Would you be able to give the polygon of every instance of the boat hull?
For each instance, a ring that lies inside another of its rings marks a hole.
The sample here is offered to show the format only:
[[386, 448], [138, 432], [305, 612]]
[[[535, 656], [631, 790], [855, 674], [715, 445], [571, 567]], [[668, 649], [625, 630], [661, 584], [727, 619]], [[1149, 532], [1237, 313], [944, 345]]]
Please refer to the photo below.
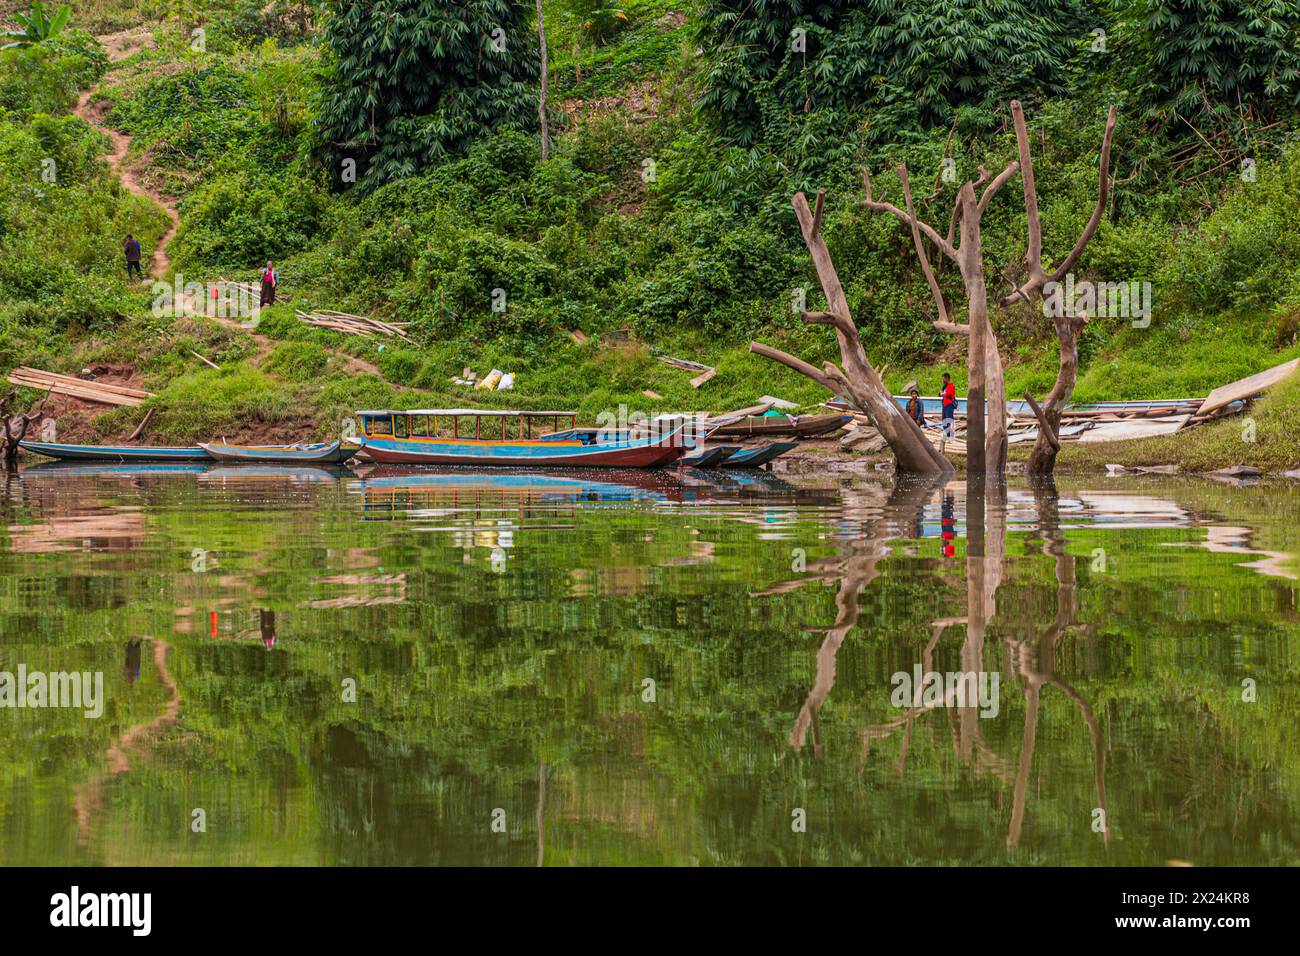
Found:
[[741, 450], [739, 446], [727, 446], [715, 446], [702, 452], [695, 453], [684, 457], [679, 462], [680, 466], [703, 469], [720, 467], [732, 455]]
[[122, 462], [127, 461], [213, 461], [212, 456], [200, 446], [183, 447], [145, 446], [102, 446], [76, 445], [27, 441], [21, 441], [20, 447], [30, 452], [61, 460]]
[[758, 468], [798, 446], [796, 442], [775, 442], [753, 449], [744, 449], [733, 454], [720, 464], [722, 468]]
[[344, 461], [354, 453], [354, 449], [342, 447], [339, 441], [301, 447], [287, 446], [235, 446], [212, 443], [200, 443], [200, 447], [207, 451], [216, 460], [226, 462], [289, 463], [338, 463]]
[[794, 418], [788, 416], [750, 418], [716, 427], [711, 433], [711, 437], [724, 437], [795, 436], [806, 438], [827, 434], [847, 425], [852, 419], [850, 415], [832, 414], [805, 416]]
[[364, 445], [366, 457], [379, 463], [392, 463], [494, 467], [581, 467], [652, 468], [670, 465], [690, 450], [670, 440], [674, 435], [661, 440], [623, 443], [607, 445], [546, 441], [509, 441], [443, 440], [432, 442], [367, 438]]

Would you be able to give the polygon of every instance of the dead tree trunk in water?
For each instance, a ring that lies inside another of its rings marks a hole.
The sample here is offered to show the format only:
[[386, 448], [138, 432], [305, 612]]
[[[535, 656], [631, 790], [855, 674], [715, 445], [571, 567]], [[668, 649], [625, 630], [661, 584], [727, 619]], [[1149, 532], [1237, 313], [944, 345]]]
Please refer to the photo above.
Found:
[[[902, 186], [906, 210], [873, 198], [870, 176], [864, 167], [862, 173], [867, 196], [862, 205], [870, 210], [890, 213], [910, 226], [918, 259], [938, 311], [935, 328], [968, 336], [967, 474], [1000, 476], [1006, 471], [1007, 439], [1005, 391], [1001, 361], [989, 317], [981, 238], [981, 218], [996, 192], [1017, 172], [1018, 164], [1014, 162], [993, 179], [981, 166], [979, 180], [966, 182], [959, 190], [946, 238], [918, 218], [913, 203], [907, 167], [899, 166], [896, 171]], [[955, 324], [949, 317], [947, 306], [923, 242], [923, 236], [959, 269], [966, 293], [968, 324]], [[977, 199], [976, 188], [984, 187]]]
[[[1101, 222], [1109, 192], [1109, 160], [1116, 118], [1115, 107], [1110, 107], [1100, 152], [1098, 198], [1089, 221], [1069, 254], [1053, 272], [1048, 273], [1042, 265], [1041, 226], [1029, 138], [1021, 104], [1013, 99], [1011, 107], [1016, 133], [1027, 221], [1027, 249], [1025, 260], [1029, 276], [1022, 285], [1002, 300], [1005, 306], [1020, 301], [1030, 302], [1046, 295], [1045, 287], [1059, 283], [1072, 269]], [[1063, 303], [1058, 295], [1049, 313], [1056, 329], [1059, 351], [1059, 367], [1057, 379], [1040, 409], [1034, 408], [1039, 421], [1038, 436], [1027, 467], [1029, 475], [1051, 475], [1053, 471], [1058, 451], [1061, 412], [1072, 396], [1077, 376], [1078, 354], [1078, 336], [1087, 320], [1087, 315], [1070, 315], [1071, 303]]]
[[796, 194], [792, 201], [828, 306], [827, 312], [802, 312], [802, 318], [806, 323], [831, 325], [837, 334], [843, 369], [828, 361], [821, 370], [778, 349], [755, 342], [750, 343], [750, 351], [778, 361], [819, 383], [833, 393], [839, 392], [868, 417], [893, 451], [899, 471], [947, 475], [955, 470], [923, 434], [918, 426], [899, 407], [866, 357], [858, 331], [850, 313], [846, 297], [821, 231], [825, 190], [819, 190], [811, 211], [803, 193]]
[[9, 470], [16, 468], [19, 444], [25, 437], [30, 425], [44, 413], [48, 392], [34, 411], [26, 414], [13, 414], [12, 407], [17, 397], [17, 388], [11, 390], [0, 401], [0, 417], [3, 421], [3, 446], [0, 450], [4, 469]]

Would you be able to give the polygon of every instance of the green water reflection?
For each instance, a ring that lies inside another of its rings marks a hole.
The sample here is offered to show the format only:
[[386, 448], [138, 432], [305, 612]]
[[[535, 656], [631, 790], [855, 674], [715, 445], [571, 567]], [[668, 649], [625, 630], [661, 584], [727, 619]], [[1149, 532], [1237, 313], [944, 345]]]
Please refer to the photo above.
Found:
[[[1300, 863], [1299, 629], [1294, 538], [1300, 495], [1288, 485], [1239, 489], [1194, 482], [1104, 480], [1006, 492], [818, 477], [498, 474], [205, 468], [35, 468], [7, 479], [0, 505], [0, 671], [103, 671], [105, 702], [101, 719], [62, 709], [0, 709], [0, 864], [1167, 864]], [[1001, 679], [995, 716], [945, 697], [894, 706], [892, 675], [980, 670]]]

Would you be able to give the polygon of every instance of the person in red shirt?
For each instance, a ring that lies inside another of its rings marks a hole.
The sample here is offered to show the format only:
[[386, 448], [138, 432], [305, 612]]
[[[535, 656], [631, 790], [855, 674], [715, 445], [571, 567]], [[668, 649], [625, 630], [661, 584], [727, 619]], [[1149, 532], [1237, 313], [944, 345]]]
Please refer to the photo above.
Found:
[[956, 393], [955, 386], [950, 377], [949, 373], [945, 372], [942, 376], [943, 382], [942, 393], [942, 421], [943, 435], [945, 439], [951, 439], [954, 434], [954, 424], [956, 405]]
[[269, 259], [261, 279], [260, 298], [260, 307], [274, 305], [278, 278], [272, 263]]

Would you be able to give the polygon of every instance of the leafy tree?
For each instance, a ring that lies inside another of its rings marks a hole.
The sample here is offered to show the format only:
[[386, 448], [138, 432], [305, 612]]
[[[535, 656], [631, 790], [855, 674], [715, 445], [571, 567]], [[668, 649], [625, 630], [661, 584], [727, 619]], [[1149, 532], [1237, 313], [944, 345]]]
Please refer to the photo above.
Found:
[[48, 40], [59, 34], [67, 24], [71, 15], [71, 7], [65, 4], [58, 8], [52, 15], [48, 15], [41, 0], [34, 0], [28, 14], [15, 12], [14, 16], [22, 28], [21, 30], [10, 30], [5, 34], [12, 39], [5, 47], [20, 47], [31, 46]]
[[337, 0], [326, 21], [326, 40], [336, 59], [333, 75], [326, 81], [319, 121], [326, 161], [337, 183], [346, 159], [356, 160], [356, 181], [366, 187], [412, 175], [447, 154], [457, 153], [487, 131], [501, 127], [530, 128], [536, 116], [537, 41], [530, 20], [531, 5], [509, 0], [374, 0]]
[[1118, 0], [1115, 43], [1121, 87], [1136, 97], [1152, 117], [1179, 124], [1202, 117], [1217, 125], [1244, 125], [1248, 113], [1274, 114], [1279, 108], [1300, 106], [1300, 4], [1293, 0]]
[[824, 111], [855, 112], [864, 107], [874, 110], [876, 125], [896, 128], [903, 123], [948, 124], [956, 107], [991, 108], [1009, 96], [1055, 95], [1068, 83], [1067, 64], [1095, 22], [1084, 0], [707, 0], [701, 12], [700, 42], [709, 57], [700, 107], [742, 145], [788, 137], [793, 118]]

